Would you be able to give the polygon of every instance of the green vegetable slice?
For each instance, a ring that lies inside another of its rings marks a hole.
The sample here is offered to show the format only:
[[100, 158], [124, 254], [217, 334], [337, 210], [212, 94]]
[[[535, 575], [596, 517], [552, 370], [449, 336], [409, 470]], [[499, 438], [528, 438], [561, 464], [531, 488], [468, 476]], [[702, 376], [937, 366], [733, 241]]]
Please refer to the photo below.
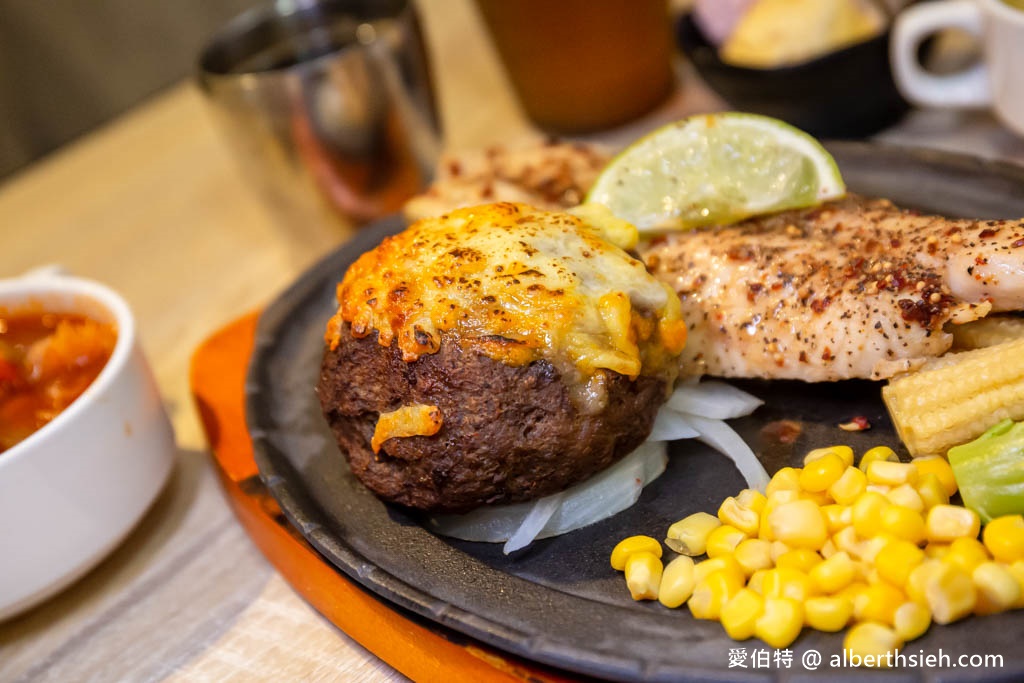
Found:
[[948, 455], [964, 504], [977, 512], [984, 522], [1003, 515], [1024, 513], [1024, 422], [1016, 423], [1008, 419], [994, 426], [972, 442], [950, 449]]

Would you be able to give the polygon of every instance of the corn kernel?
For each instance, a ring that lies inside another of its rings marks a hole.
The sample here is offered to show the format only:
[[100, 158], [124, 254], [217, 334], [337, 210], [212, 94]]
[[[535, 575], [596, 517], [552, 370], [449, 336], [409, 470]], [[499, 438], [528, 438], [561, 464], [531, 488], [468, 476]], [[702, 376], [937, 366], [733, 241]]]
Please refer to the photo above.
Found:
[[810, 462], [806, 463], [799, 476], [798, 480], [801, 488], [809, 492], [825, 492], [842, 476], [846, 467], [844, 462], [836, 453], [826, 453]]
[[991, 559], [985, 546], [974, 537], [962, 537], [953, 540], [949, 545], [949, 551], [942, 557], [943, 561], [954, 564], [969, 574], [980, 564]]
[[852, 505], [852, 524], [858, 535], [862, 538], [869, 538], [878, 533], [881, 528], [882, 513], [891, 503], [881, 494], [871, 491], [866, 491]]
[[766, 571], [762, 584], [762, 595], [767, 598], [788, 597], [802, 602], [814, 593], [814, 587], [809, 577], [804, 573], [798, 570], [790, 568], [775, 568]]
[[1006, 565], [991, 561], [986, 561], [974, 568], [971, 577], [978, 596], [974, 611], [978, 614], [992, 614], [1010, 609], [1021, 599], [1021, 588], [1013, 574]]
[[831, 504], [834, 502], [827, 492], [819, 492], [801, 491], [798, 498], [802, 500], [807, 500], [812, 502], [819, 507]]
[[782, 489], [772, 493], [771, 495], [766, 498], [766, 507], [769, 503], [773, 503], [777, 506], [789, 502], [801, 499], [803, 493], [806, 493], [798, 489]]
[[789, 598], [765, 598], [762, 615], [757, 619], [755, 626], [755, 635], [770, 646], [779, 649], [788, 647], [799, 636], [804, 621], [802, 604], [796, 600]]
[[925, 504], [920, 494], [914, 487], [909, 484], [904, 484], [893, 488], [884, 496], [892, 503], [912, 510], [918, 513], [923, 513], [925, 510]]
[[900, 505], [892, 504], [883, 510], [881, 518], [881, 530], [896, 537], [910, 542], [916, 545], [924, 542], [926, 535], [925, 521], [920, 513], [912, 509]]
[[911, 601], [904, 603], [897, 608], [894, 614], [894, 629], [898, 637], [905, 643], [919, 638], [927, 631], [931, 624], [931, 615], [926, 607], [919, 603]]
[[858, 621], [872, 621], [892, 626], [896, 609], [906, 601], [906, 596], [901, 590], [885, 582], [880, 582], [871, 584], [857, 595], [853, 602], [854, 606], [854, 615]]
[[770, 513], [781, 504], [797, 500], [801, 497], [799, 490], [790, 490], [786, 489], [777, 491], [767, 498], [764, 508], [760, 514], [760, 524], [757, 536], [768, 541], [774, 540], [769, 522]]
[[833, 534], [852, 523], [852, 510], [849, 506], [837, 504], [823, 505], [821, 510], [826, 519], [826, 523], [829, 533]]
[[707, 538], [706, 551], [707, 555], [712, 558], [724, 555], [731, 555], [739, 543], [747, 537], [744, 532], [730, 525], [723, 524], [712, 531]]
[[905, 586], [912, 570], [923, 562], [925, 558], [924, 552], [913, 543], [902, 539], [896, 539], [885, 545], [877, 555], [875, 559], [875, 566], [881, 578], [895, 586], [901, 588]]
[[763, 512], [767, 499], [765, 495], [758, 491], [753, 489], [744, 489], [735, 497], [740, 505], [748, 509], [752, 510], [760, 515]]
[[850, 600], [852, 605], [854, 604], [858, 596], [868, 588], [868, 584], [860, 580], [856, 580], [835, 593], [835, 597], [842, 597]]
[[679, 555], [665, 566], [663, 572], [658, 594], [658, 599], [661, 604], [670, 608], [678, 607], [688, 600], [696, 584], [693, 558], [685, 555]]
[[887, 499], [890, 493], [891, 493], [892, 487], [888, 485], [880, 484], [868, 483], [865, 490], [869, 492], [873, 492], [881, 495]]
[[1014, 609], [1018, 609], [1024, 607], [1024, 560], [1017, 560], [1009, 565], [1008, 569], [1019, 585], [1021, 592], [1021, 596], [1013, 606]]
[[886, 446], [877, 446], [866, 451], [862, 456], [858, 468], [865, 472], [871, 463], [877, 461], [884, 461], [899, 462], [899, 458], [893, 450]]
[[726, 555], [704, 560], [695, 564], [694, 569], [695, 581], [699, 583], [712, 573], [718, 571], [725, 571], [731, 573], [737, 581], [741, 582], [745, 579], [745, 574], [733, 555]]
[[851, 600], [844, 597], [826, 596], [810, 597], [804, 604], [805, 623], [816, 630], [827, 632], [837, 632], [843, 629], [849, 622], [853, 614], [853, 605]]
[[815, 551], [805, 548], [797, 548], [786, 552], [779, 556], [775, 562], [775, 566], [781, 568], [789, 568], [796, 569], [802, 572], [807, 573], [816, 565], [822, 562], [823, 558]]
[[894, 462], [883, 460], [877, 460], [868, 465], [866, 472], [867, 481], [872, 484], [891, 486], [897, 486], [908, 483], [912, 485], [917, 481], [918, 471], [911, 463]]
[[926, 556], [929, 558], [941, 559], [947, 555], [950, 551], [950, 544], [942, 543], [927, 543], [924, 549]]
[[889, 534], [882, 532], [866, 540], [863, 544], [860, 559], [873, 566], [880, 551], [892, 542], [898, 540]]
[[832, 540], [837, 549], [847, 552], [851, 556], [860, 559], [864, 551], [864, 543], [859, 537], [854, 527], [850, 526], [842, 529], [832, 536]]
[[759, 594], [763, 595], [763, 590], [764, 580], [769, 570], [768, 569], [756, 570], [752, 575], [751, 575], [747, 584], [747, 588]]
[[666, 544], [676, 552], [691, 556], [697, 556], [706, 553], [707, 538], [713, 530], [721, 526], [720, 520], [716, 517], [705, 512], [697, 512], [671, 525], [668, 530]]
[[[717, 558], [709, 558], [695, 562], [694, 566], [695, 580], [697, 584], [713, 572], [725, 569], [730, 569], [730, 561], [735, 561], [734, 556], [722, 556]], [[739, 569], [737, 563], [736, 568], [742, 576], [742, 569]]]
[[823, 545], [820, 551], [820, 553], [824, 559], [827, 559], [839, 552], [831, 538], [829, 538]]
[[934, 622], [940, 624], [947, 624], [969, 615], [974, 608], [977, 600], [977, 593], [971, 575], [954, 565], [940, 561], [937, 569], [927, 577], [924, 587], [924, 596]]
[[1024, 559], [1024, 516], [1018, 514], [998, 517], [990, 521], [985, 527], [983, 533], [984, 545], [996, 560], [1007, 563], [1011, 563]]
[[782, 490], [787, 490], [800, 491], [799, 479], [801, 471], [800, 468], [784, 467], [777, 471], [771, 478], [765, 489], [765, 494], [769, 499], [775, 493]]
[[844, 467], [853, 466], [854, 454], [852, 448], [846, 445], [835, 445], [811, 450], [805, 456], [803, 462], [805, 467], [809, 464], [827, 455], [836, 455], [844, 463]]
[[828, 537], [825, 519], [819, 507], [809, 500], [798, 500], [780, 505], [771, 511], [769, 521], [774, 538], [783, 542], [792, 547], [804, 547], [816, 550], [821, 547]]
[[773, 564], [770, 551], [771, 542], [757, 538], [750, 538], [742, 541], [736, 548], [733, 556], [745, 574], [749, 576], [758, 570], [771, 568]]
[[639, 535], [629, 537], [621, 541], [616, 545], [611, 554], [610, 561], [612, 568], [619, 571], [624, 571], [628, 559], [632, 554], [640, 552], [648, 552], [660, 559], [662, 555], [662, 548], [660, 543], [655, 539], [648, 536]]
[[926, 606], [928, 602], [925, 592], [927, 586], [932, 577], [936, 575], [942, 568], [943, 564], [939, 559], [927, 558], [910, 572], [905, 587], [908, 597], [913, 601]]
[[[729, 570], [722, 570], [718, 572], [714, 572], [705, 579], [711, 578], [713, 583], [719, 581], [726, 587], [726, 594], [729, 598], [745, 586], [746, 577]], [[720, 579], [714, 578], [720, 576]]]
[[949, 463], [945, 457], [938, 455], [917, 457], [911, 459], [911, 463], [919, 473], [919, 479], [928, 474], [934, 474], [943, 486], [945, 493], [947, 497], [953, 496], [957, 492], [958, 488], [954, 473]]
[[741, 580], [737, 580], [731, 572], [725, 571], [715, 571], [696, 584], [687, 604], [694, 618], [716, 620], [720, 618], [722, 608], [728, 603], [730, 599], [740, 591], [743, 585]]
[[946, 492], [945, 488], [938, 476], [933, 473], [926, 473], [919, 480], [915, 487], [915, 489], [921, 497], [926, 510], [930, 509], [935, 506], [948, 504], [950, 496]]
[[881, 580], [877, 575], [877, 570], [870, 564], [862, 560], [855, 559], [851, 556], [854, 565], [855, 573], [855, 582], [859, 581], [868, 583], [877, 582]]
[[793, 551], [793, 549], [780, 541], [771, 541], [771, 562], [773, 566], [778, 564], [779, 557], [780, 558], [787, 553]]
[[770, 541], [774, 540], [771, 531], [768, 519], [770, 512], [774, 509], [774, 505], [769, 500], [760, 516], [759, 527], [757, 537], [764, 540]]
[[[756, 535], [759, 527], [759, 514], [753, 510], [743, 507], [735, 497], [727, 497], [718, 510], [718, 517], [724, 526], [729, 526], [738, 529], [748, 536]], [[722, 526], [712, 532], [712, 536], [722, 528]]]
[[843, 647], [847, 652], [846, 658], [861, 663], [866, 666], [880, 668], [892, 666], [895, 653], [903, 644], [894, 630], [882, 624], [868, 622], [854, 625], [846, 634]]
[[627, 586], [634, 600], [654, 600], [658, 598], [659, 589], [663, 571], [662, 562], [655, 554], [646, 551], [632, 553], [626, 561], [624, 569]]
[[829, 487], [828, 492], [831, 497], [840, 505], [849, 506], [866, 490], [867, 480], [866, 475], [860, 470], [854, 467], [847, 467], [838, 479]]
[[929, 541], [950, 542], [959, 537], [976, 537], [980, 530], [980, 519], [974, 511], [964, 507], [949, 505], [937, 505], [928, 511], [926, 522], [927, 537]]
[[757, 621], [763, 612], [764, 600], [759, 594], [747, 588], [743, 588], [737, 592], [721, 610], [721, 622], [728, 635], [735, 640], [746, 640], [754, 635]]
[[838, 550], [835, 554], [816, 565], [809, 570], [809, 577], [818, 592], [828, 594], [835, 593], [852, 583], [856, 575], [856, 569], [853, 562], [848, 553]]

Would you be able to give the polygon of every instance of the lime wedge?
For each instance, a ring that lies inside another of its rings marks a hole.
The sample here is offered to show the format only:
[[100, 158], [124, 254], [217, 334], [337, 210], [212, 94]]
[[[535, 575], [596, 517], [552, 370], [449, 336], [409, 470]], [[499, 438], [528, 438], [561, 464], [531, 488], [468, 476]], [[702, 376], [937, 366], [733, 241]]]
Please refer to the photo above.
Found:
[[690, 117], [660, 128], [626, 148], [601, 173], [586, 200], [608, 206], [615, 215], [634, 224], [642, 232], [681, 230], [711, 224], [727, 224], [753, 216], [786, 209], [811, 206], [845, 194], [845, 185], [833, 158], [813, 137], [777, 119], [757, 115], [731, 112]]

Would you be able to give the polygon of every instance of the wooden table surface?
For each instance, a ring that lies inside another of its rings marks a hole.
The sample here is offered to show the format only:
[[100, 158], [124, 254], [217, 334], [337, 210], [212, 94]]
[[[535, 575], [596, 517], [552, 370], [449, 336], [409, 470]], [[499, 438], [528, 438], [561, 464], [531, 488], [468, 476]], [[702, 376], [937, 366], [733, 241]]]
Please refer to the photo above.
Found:
[[[0, 681], [114, 681], [391, 680], [403, 677], [332, 626], [292, 592], [246, 537], [219, 492], [186, 383], [191, 351], [216, 328], [268, 301], [315, 257], [346, 238], [342, 232], [320, 243], [297, 245], [286, 228], [273, 220], [254, 191], [243, 184], [193, 85], [186, 82], [154, 98], [100, 130], [0, 185], [0, 276], [8, 277], [42, 264], [61, 263], [74, 273], [102, 280], [125, 295], [137, 315], [144, 348], [152, 364], [176, 430], [180, 454], [169, 485], [126, 543], [77, 584], [43, 605], [0, 626]], [[465, 148], [530, 132], [468, 0], [421, 3], [449, 147]], [[1024, 145], [983, 113], [917, 112], [881, 138], [1024, 161]], [[621, 140], [678, 115], [717, 108], [721, 103], [683, 66], [681, 92], [656, 113], [615, 135]]]

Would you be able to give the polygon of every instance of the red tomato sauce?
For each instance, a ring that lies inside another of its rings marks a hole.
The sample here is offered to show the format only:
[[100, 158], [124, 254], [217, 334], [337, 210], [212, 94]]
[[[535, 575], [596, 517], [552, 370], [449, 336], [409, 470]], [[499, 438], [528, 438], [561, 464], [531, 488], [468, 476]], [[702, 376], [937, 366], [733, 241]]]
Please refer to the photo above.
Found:
[[36, 312], [6, 312], [0, 309], [0, 453], [12, 447], [48, 423], [82, 394], [98, 375], [112, 354], [117, 336], [115, 328], [80, 315]]

